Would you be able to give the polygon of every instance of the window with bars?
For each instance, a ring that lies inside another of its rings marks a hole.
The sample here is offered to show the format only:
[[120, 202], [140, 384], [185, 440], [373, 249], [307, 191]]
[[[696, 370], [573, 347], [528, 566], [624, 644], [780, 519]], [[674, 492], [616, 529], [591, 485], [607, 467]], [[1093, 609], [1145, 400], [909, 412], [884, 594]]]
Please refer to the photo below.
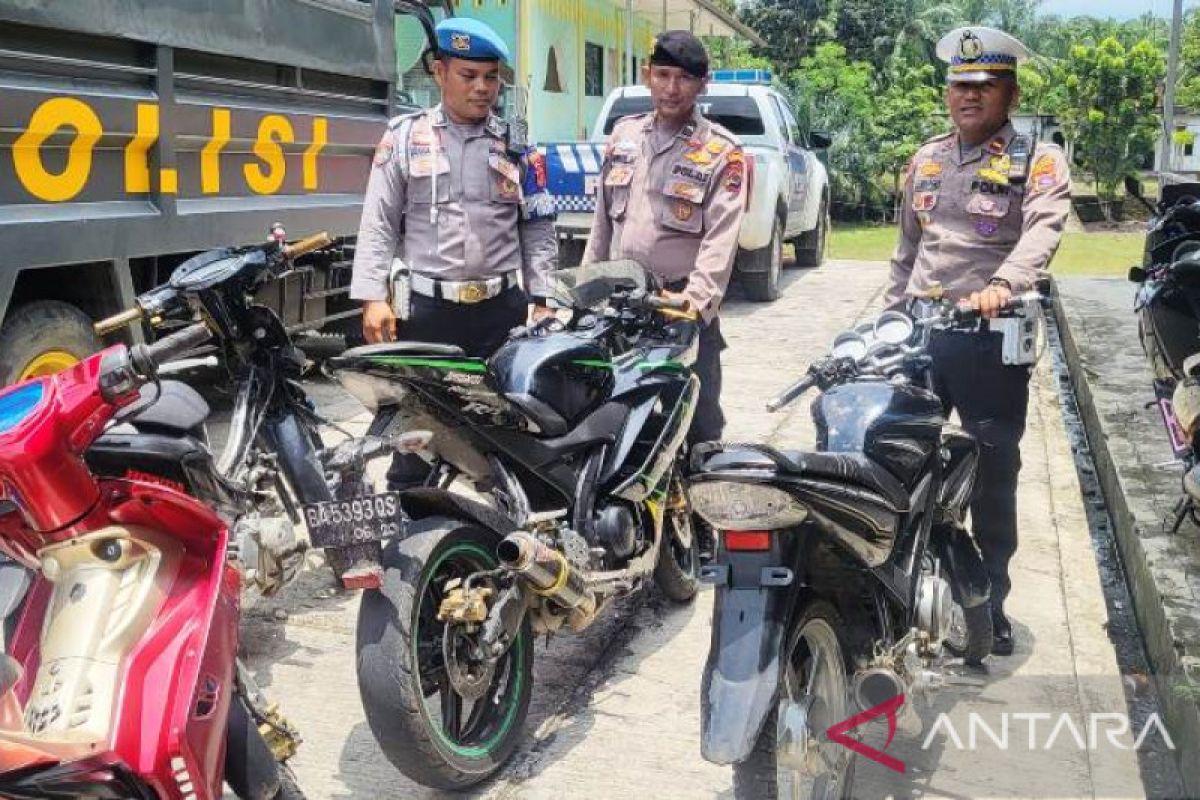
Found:
[[590, 42], [585, 42], [585, 72], [584, 79], [586, 96], [604, 96], [604, 47]]

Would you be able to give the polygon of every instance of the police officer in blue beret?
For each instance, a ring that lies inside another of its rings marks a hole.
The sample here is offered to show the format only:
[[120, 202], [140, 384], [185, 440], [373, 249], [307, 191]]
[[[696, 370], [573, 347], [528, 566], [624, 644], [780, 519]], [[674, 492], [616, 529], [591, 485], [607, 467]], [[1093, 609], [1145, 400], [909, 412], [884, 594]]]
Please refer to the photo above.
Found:
[[[363, 302], [363, 333], [369, 344], [403, 339], [457, 345], [469, 356], [487, 357], [502, 344], [511, 328], [553, 313], [545, 303], [557, 265], [554, 201], [547, 190], [545, 165], [540, 154], [503, 120], [492, 113], [500, 91], [500, 64], [509, 60], [508, 48], [494, 30], [478, 20], [452, 17], [436, 25], [438, 48], [432, 71], [443, 97], [435, 108], [391, 119], [377, 149], [365, 197], [352, 274], [351, 297]], [[398, 456], [388, 474], [390, 488], [401, 489], [422, 483], [430, 470], [418, 455]]]

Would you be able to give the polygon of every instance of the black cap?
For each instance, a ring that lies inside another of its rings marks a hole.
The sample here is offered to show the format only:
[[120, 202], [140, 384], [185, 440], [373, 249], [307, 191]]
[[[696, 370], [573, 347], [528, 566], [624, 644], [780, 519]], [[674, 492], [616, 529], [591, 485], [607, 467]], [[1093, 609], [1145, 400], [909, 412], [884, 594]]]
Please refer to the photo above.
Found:
[[702, 78], [708, 75], [709, 59], [704, 46], [699, 39], [686, 30], [669, 30], [658, 35], [648, 63], [652, 65], [677, 67], [698, 78]]

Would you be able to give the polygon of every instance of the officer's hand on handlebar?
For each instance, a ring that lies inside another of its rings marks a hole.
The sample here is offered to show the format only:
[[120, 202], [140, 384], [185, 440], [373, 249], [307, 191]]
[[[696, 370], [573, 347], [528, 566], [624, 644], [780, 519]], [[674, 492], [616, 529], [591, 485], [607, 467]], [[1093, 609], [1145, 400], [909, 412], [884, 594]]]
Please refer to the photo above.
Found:
[[534, 325], [540, 322], [544, 319], [552, 318], [556, 318], [556, 310], [549, 307], [535, 304], [531, 308], [528, 321], [529, 325]]
[[1006, 308], [1013, 296], [1012, 290], [1001, 284], [991, 284], [982, 291], [972, 293], [967, 302], [971, 308], [978, 310], [983, 318], [995, 318]]
[[384, 301], [366, 301], [363, 308], [363, 335], [368, 344], [393, 341], [395, 333], [395, 314], [388, 302]]
[[669, 304], [669, 307], [684, 311], [690, 310], [691, 306], [689, 298], [683, 292], [674, 292], [663, 290], [658, 295]]

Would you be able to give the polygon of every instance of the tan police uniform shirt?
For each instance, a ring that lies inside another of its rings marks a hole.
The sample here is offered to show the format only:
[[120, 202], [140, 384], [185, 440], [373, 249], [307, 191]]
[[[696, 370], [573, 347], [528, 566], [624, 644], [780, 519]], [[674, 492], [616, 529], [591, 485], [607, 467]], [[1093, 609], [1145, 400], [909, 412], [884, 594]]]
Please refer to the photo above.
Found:
[[685, 296], [707, 322], [716, 317], [730, 278], [745, 204], [745, 167], [743, 149], [734, 135], [697, 113], [674, 135], [656, 132], [654, 113], [621, 118], [609, 138], [597, 187], [595, 216], [582, 263], [631, 258], [668, 283], [686, 278]]
[[1016, 132], [1008, 122], [994, 137], [962, 153], [956, 132], [933, 138], [922, 146], [912, 160], [905, 182], [900, 220], [901, 238], [891, 261], [891, 278], [884, 300], [886, 307], [900, 306], [910, 297], [921, 295], [938, 282], [951, 300], [960, 300], [984, 288], [992, 277], [1007, 279], [1014, 292], [1027, 291], [1049, 263], [1058, 247], [1069, 211], [1069, 167], [1062, 149], [1053, 144], [1038, 143], [1031, 154], [1028, 177], [1024, 187], [1009, 180], [1009, 146]]
[[557, 262], [553, 199], [546, 190], [545, 166], [535, 148], [524, 146], [519, 156], [508, 151], [506, 122], [493, 116], [476, 125], [451, 124], [439, 106], [427, 111], [393, 118], [377, 149], [365, 197], [352, 274], [351, 299], [386, 300], [392, 259], [399, 257], [412, 272], [443, 280], [479, 280], [521, 269], [527, 293], [539, 296], [548, 295]]

